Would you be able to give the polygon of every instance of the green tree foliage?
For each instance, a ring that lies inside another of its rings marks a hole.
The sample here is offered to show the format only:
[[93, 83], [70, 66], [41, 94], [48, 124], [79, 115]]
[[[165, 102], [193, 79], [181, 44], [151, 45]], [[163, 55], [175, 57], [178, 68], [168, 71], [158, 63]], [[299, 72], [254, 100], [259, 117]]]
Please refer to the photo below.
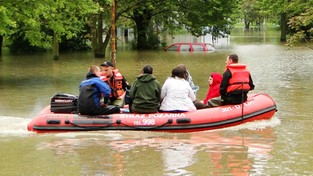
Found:
[[288, 28], [288, 19], [292, 18], [294, 16], [298, 15], [303, 12], [306, 7], [308, 7], [312, 6], [312, 1], [310, 0], [258, 0], [258, 4], [259, 2], [263, 14], [267, 15], [267, 17], [276, 17], [276, 19], [279, 19], [277, 24], [280, 24], [281, 30], [281, 41], [286, 41], [287, 39], [287, 35], [290, 31], [290, 28]]
[[12, 21], [12, 17], [14, 13], [11, 7], [7, 7], [8, 3], [5, 1], [0, 1], [0, 37], [0, 54], [2, 53], [2, 49], [3, 39], [5, 35], [9, 35], [13, 33], [13, 32], [16, 27], [16, 23], [13, 19]]
[[[282, 29], [281, 39], [284, 40], [288, 31], [295, 32], [295, 37], [310, 40], [312, 23], [307, 23], [310, 19], [312, 10], [307, 8], [313, 5], [311, 0], [203, 0], [124, 0], [122, 1], [116, 1], [116, 21], [117, 27], [135, 28], [136, 49], [155, 49], [162, 41], [162, 36], [166, 33], [175, 33], [178, 29], [186, 28], [192, 35], [199, 36], [210, 33], [214, 36], [229, 34], [232, 25], [240, 20], [238, 16], [240, 10], [244, 11], [246, 22], [260, 22], [263, 17], [276, 17], [281, 25]], [[102, 55], [109, 42], [111, 31], [111, 0], [2, 0], [0, 3], [0, 44], [2, 41], [3, 37], [15, 39], [24, 44], [40, 47], [53, 47], [56, 56], [58, 56], [59, 46], [60, 41], [66, 43], [61, 47], [67, 47], [72, 44], [68, 41], [71, 39], [77, 43], [85, 40], [87, 35], [90, 38], [94, 52]], [[289, 29], [287, 25], [288, 19], [291, 19]], [[90, 30], [87, 30], [86, 23], [90, 26]]]
[[222, 0], [218, 1], [212, 0], [188, 0], [186, 1], [181, 1], [179, 10], [182, 12], [184, 21], [182, 21], [185, 26], [193, 35], [198, 36], [204, 35], [206, 33], [210, 33], [214, 36], [225, 34], [229, 34], [231, 27], [236, 21], [234, 17], [238, 10], [238, 0]]
[[248, 30], [249, 30], [251, 24], [254, 23], [260, 28], [262, 27], [262, 23], [265, 17], [261, 10], [261, 5], [258, 0], [242, 0], [242, 2], [240, 4], [242, 17], [244, 21], [245, 29]]
[[58, 54], [58, 43], [61, 42], [62, 37], [69, 39], [75, 37], [77, 33], [81, 32], [88, 19], [88, 15], [97, 12], [98, 8], [97, 4], [90, 0], [15, 0], [3, 0], [0, 5], [0, 13], [4, 14], [0, 21], [3, 25], [0, 29], [0, 35], [8, 36], [9, 37], [20, 33], [32, 46], [49, 47], [54, 46], [55, 53]]
[[308, 47], [312, 49], [313, 49], [313, 47], [311, 43], [310, 42], [313, 36], [313, 9], [312, 7], [308, 7], [304, 12], [297, 16], [293, 17], [289, 20], [289, 25], [295, 32], [292, 36], [288, 41], [288, 45], [291, 46], [293, 46], [303, 42], [304, 41], [305, 41]]

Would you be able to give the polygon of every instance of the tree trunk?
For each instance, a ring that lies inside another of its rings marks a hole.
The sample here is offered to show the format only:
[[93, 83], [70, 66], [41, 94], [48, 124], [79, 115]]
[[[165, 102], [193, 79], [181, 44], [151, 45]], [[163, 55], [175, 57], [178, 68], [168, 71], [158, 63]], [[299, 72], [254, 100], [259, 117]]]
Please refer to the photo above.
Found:
[[[104, 50], [105, 52], [106, 50], [106, 49], [109, 44], [111, 36], [111, 26], [106, 34], [106, 36], [104, 42], [103, 41], [102, 46]], [[105, 57], [105, 53], [104, 51], [104, 55]]]
[[150, 11], [145, 9], [139, 12], [138, 10], [134, 10], [134, 20], [136, 24], [137, 32], [137, 49], [140, 50], [144, 50], [149, 49], [148, 40], [147, 42], [148, 36], [148, 30], [150, 21], [152, 17], [152, 15]]
[[250, 26], [250, 22], [246, 17], [245, 15], [244, 22], [245, 27], [244, 28], [245, 30], [249, 30]]
[[105, 52], [102, 44], [103, 42], [103, 13], [101, 12], [100, 11], [98, 15], [97, 30], [97, 47], [95, 51], [95, 57], [98, 58], [104, 58], [105, 56]]
[[3, 41], [3, 37], [4, 36], [0, 35], [0, 58], [2, 55], [2, 51]]
[[286, 13], [282, 13], [281, 16], [281, 35], [280, 39], [283, 43], [284, 42], [286, 41], [287, 31], [288, 26], [287, 25], [287, 15]]
[[98, 49], [97, 38], [97, 15], [93, 15], [95, 16], [91, 17], [90, 22], [90, 32], [91, 36], [90, 38], [91, 42], [92, 50], [95, 56], [95, 52], [96, 53]]
[[53, 54], [54, 60], [58, 60], [59, 58], [59, 45], [58, 36], [55, 32], [53, 38]]
[[112, 4], [111, 17], [111, 62], [113, 63], [113, 67], [116, 68], [116, 30], [114, 29], [116, 29], [115, 25], [116, 27], [115, 21], [116, 11], [115, 7], [116, 9], [115, 3], [116, 5], [116, 0], [112, 0]]
[[146, 24], [140, 22], [136, 22], [137, 30], [137, 49], [139, 50], [143, 50], [148, 49], [147, 42], [147, 35], [148, 29], [146, 25]]

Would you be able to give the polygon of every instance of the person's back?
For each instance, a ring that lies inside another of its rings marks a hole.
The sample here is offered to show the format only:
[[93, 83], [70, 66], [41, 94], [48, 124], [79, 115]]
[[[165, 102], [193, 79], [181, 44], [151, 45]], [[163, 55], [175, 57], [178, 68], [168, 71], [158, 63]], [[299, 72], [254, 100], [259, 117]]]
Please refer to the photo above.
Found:
[[183, 111], [192, 111], [196, 110], [196, 108], [193, 102], [194, 101], [196, 100], [195, 95], [192, 90], [188, 82], [185, 80], [186, 70], [179, 68], [181, 67], [177, 67], [172, 70], [172, 76], [167, 79], [163, 85], [161, 92], [161, 105], [160, 110], [163, 111], [171, 111], [173, 112], [178, 111], [176, 112]]
[[90, 67], [86, 77], [86, 80], [82, 81], [79, 87], [80, 95], [79, 93], [78, 102], [78, 112], [83, 115], [89, 115], [108, 114], [121, 112], [119, 108], [114, 106], [108, 106], [105, 104], [101, 104], [100, 100], [101, 100], [102, 96], [104, 96], [105, 102], [106, 103], [108, 99], [110, 94], [110, 87], [99, 78], [100, 74], [100, 67], [94, 65]]
[[143, 74], [139, 75], [132, 85], [132, 86], [130, 90], [131, 104], [131, 111], [137, 113], [151, 113], [158, 112], [160, 101], [161, 86], [160, 84], [152, 74], [153, 73], [153, 69], [150, 65], [145, 65], [143, 68], [142, 73]]

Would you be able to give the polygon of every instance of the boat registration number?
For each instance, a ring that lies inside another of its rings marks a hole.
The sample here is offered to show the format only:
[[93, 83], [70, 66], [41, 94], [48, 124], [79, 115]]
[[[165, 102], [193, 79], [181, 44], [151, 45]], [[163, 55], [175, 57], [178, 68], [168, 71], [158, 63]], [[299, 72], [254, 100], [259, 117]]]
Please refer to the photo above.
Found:
[[142, 119], [140, 120], [136, 120], [134, 121], [134, 125], [155, 125], [156, 124], [155, 119]]
[[[237, 110], [242, 108], [242, 105], [241, 104], [237, 104], [239, 105], [229, 106], [222, 108], [222, 113], [227, 112], [234, 110]], [[251, 101], [248, 101], [244, 103], [244, 107], [247, 107], [254, 104], [255, 102], [253, 100], [249, 100]]]

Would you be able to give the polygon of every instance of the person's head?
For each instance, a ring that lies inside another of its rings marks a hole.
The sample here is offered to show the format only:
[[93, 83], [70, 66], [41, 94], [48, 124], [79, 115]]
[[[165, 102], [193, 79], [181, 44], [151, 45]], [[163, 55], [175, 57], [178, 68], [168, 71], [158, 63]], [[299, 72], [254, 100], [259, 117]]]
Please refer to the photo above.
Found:
[[172, 71], [172, 77], [176, 77], [185, 79], [186, 77], [186, 69], [185, 68], [181, 66], [179, 66], [175, 67]]
[[145, 65], [142, 70], [142, 73], [145, 74], [152, 74], [153, 72], [153, 68], [149, 65]]
[[228, 65], [234, 63], [238, 63], [239, 58], [238, 57], [236, 54], [231, 54], [230, 56], [229, 54], [226, 60], [226, 65]]
[[113, 68], [114, 70], [112, 62], [107, 62], [107, 61], [103, 63], [99, 66], [101, 66], [101, 70], [104, 74], [105, 76], [109, 77], [113, 76]]
[[213, 72], [209, 77], [209, 78], [208, 82], [210, 86], [212, 86], [216, 84], [220, 84], [222, 80], [222, 75], [218, 73]]
[[99, 77], [100, 77], [100, 68], [96, 65], [91, 65], [88, 70], [88, 72], [94, 74]]
[[187, 79], [189, 75], [189, 74], [185, 65], [184, 64], [180, 64], [176, 67], [178, 67], [183, 70], [185, 75], [184, 74], [184, 79]]

